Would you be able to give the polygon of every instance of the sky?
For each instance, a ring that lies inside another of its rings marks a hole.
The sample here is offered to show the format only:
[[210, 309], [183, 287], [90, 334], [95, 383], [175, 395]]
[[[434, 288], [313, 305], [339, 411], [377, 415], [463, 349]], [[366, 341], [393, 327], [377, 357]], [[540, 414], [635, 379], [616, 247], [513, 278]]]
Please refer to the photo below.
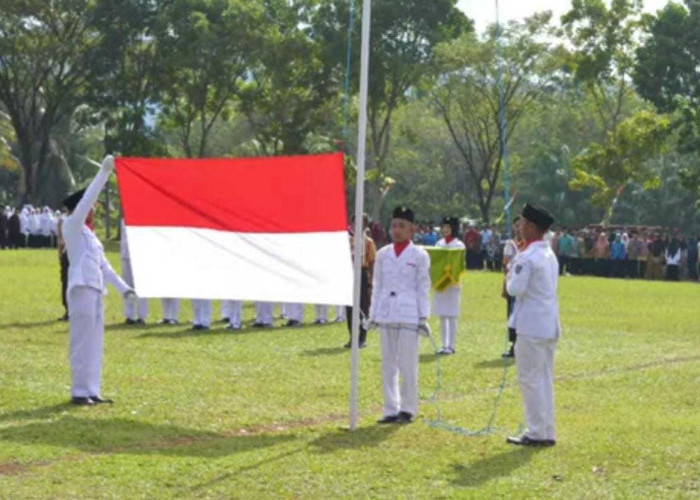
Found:
[[[501, 20], [521, 20], [535, 12], [546, 10], [552, 10], [557, 19], [570, 8], [570, 0], [499, 0]], [[459, 0], [458, 5], [467, 15], [475, 21], [478, 32], [482, 32], [488, 24], [495, 22], [495, 0]], [[664, 7], [669, 0], [644, 0], [645, 10], [654, 12]]]

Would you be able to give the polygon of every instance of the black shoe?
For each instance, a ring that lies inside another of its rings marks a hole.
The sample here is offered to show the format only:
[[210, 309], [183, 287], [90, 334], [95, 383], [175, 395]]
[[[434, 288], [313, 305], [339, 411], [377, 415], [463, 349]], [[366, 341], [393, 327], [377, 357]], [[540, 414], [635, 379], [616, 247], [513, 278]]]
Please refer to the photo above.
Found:
[[178, 325], [178, 321], [173, 319], [169, 320], [167, 320], [169, 325]]
[[96, 405], [94, 401], [87, 397], [72, 397], [71, 402], [71, 404], [81, 406], [91, 406]]
[[286, 324], [287, 327], [296, 327], [301, 326], [301, 322], [297, 320], [288, 320]]
[[128, 325], [132, 325], [136, 324], [136, 321], [130, 318], [128, 318], [125, 320], [125, 324]]
[[526, 435], [521, 436], [511, 436], [507, 437], [506, 442], [510, 444], [521, 446], [542, 447], [550, 447], [556, 444], [556, 440], [540, 440], [532, 439]]
[[137, 319], [135, 323], [139, 325], [145, 325], [145, 320], [141, 319]]
[[63, 316], [58, 319], [58, 321], [69, 321], [69, 318], [68, 313], [65, 313]]
[[223, 318], [218, 322], [223, 323], [230, 323], [230, 318]]
[[193, 324], [192, 330], [194, 330], [198, 331], [204, 329], [204, 327], [202, 325], [196, 324], [194, 326]]
[[399, 415], [394, 415], [392, 416], [385, 416], [381, 419], [377, 421], [377, 424], [388, 424], [395, 423], [399, 420]]
[[99, 396], [90, 396], [89, 399], [95, 404], [112, 404], [115, 402], [111, 399], [105, 399]]
[[402, 411], [398, 414], [397, 418], [396, 423], [401, 424], [407, 424], [413, 422], [414, 418], [412, 414], [408, 412]]
[[264, 328], [266, 325], [262, 323], [258, 322], [255, 322], [252, 326], [255, 328]]
[[163, 319], [158, 323], [162, 325], [167, 325], [171, 324], [171, 320], [165, 319]]
[[242, 329], [241, 325], [237, 325], [229, 324], [227, 327], [227, 329], [237, 331]]
[[515, 357], [514, 352], [514, 346], [511, 346], [509, 350], [501, 355], [504, 358], [513, 358]]

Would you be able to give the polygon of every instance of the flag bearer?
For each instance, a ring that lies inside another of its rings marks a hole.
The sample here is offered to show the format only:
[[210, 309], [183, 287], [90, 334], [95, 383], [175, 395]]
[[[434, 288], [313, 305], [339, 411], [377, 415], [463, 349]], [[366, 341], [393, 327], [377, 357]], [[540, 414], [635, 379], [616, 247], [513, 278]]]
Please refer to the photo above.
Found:
[[67, 294], [70, 326], [70, 361], [72, 373], [72, 403], [79, 405], [92, 405], [111, 401], [101, 397], [101, 376], [104, 328], [104, 315], [103, 296], [105, 292], [105, 280], [119, 290], [122, 296], [135, 298], [134, 292], [114, 271], [105, 256], [102, 245], [92, 230], [88, 228], [94, 214], [94, 205], [114, 168], [114, 158], [108, 155], [103, 162], [99, 172], [86, 190], [75, 193], [63, 201], [69, 213], [61, 227], [70, 263]]
[[[437, 354], [447, 355], [455, 353], [455, 339], [457, 331], [457, 318], [458, 320], [461, 301], [461, 282], [448, 287], [442, 291], [435, 291], [433, 299], [433, 314], [440, 316], [440, 321], [443, 349]], [[465, 245], [458, 237], [460, 224], [458, 219], [453, 217], [445, 217], [441, 224], [441, 228], [442, 238], [436, 243], [436, 247], [444, 248], [465, 249]]]
[[416, 417], [418, 409], [418, 355], [419, 333], [424, 332], [429, 334], [428, 318], [430, 313], [430, 259], [426, 251], [412, 244], [414, 228], [414, 213], [406, 207], [398, 207], [393, 211], [392, 228], [393, 244], [384, 247], [377, 254], [373, 277], [373, 293], [370, 310], [370, 326], [378, 325], [381, 333], [382, 372], [384, 399], [383, 418], [377, 423], [409, 423]]

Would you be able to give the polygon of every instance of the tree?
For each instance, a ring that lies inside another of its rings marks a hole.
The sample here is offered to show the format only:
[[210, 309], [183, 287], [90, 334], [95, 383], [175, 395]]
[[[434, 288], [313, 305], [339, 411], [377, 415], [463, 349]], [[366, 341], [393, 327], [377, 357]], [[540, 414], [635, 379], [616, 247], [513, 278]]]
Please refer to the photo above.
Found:
[[670, 128], [670, 120], [667, 116], [659, 115], [649, 111], [642, 111], [619, 124], [613, 132], [609, 132], [606, 140], [602, 145], [596, 142], [592, 143], [589, 148], [573, 158], [574, 178], [569, 184], [573, 190], [592, 189], [591, 203], [604, 210], [603, 225], [609, 223], [613, 201], [629, 182], [641, 183], [646, 188], [658, 187], [661, 180], [654, 176], [647, 161], [656, 157], [664, 151]]
[[260, 37], [254, 34], [264, 22], [264, 12], [259, 3], [242, 0], [175, 0], [163, 10], [161, 22], [168, 28], [160, 31], [158, 56], [163, 62], [163, 73], [168, 83], [163, 93], [163, 125], [178, 132], [183, 151], [187, 157], [204, 157], [207, 153], [207, 142], [213, 126], [220, 120], [226, 121], [232, 113], [236, 98], [253, 65], [251, 55], [255, 53]]
[[265, 3], [267, 23], [256, 50], [256, 60], [249, 73], [250, 81], [242, 91], [240, 109], [248, 119], [259, 149], [264, 155], [295, 154], [308, 153], [308, 139], [311, 134], [332, 134], [338, 125], [340, 80], [335, 75], [332, 67], [324, 64], [322, 57], [322, 42], [311, 37], [303, 27], [309, 23], [309, 5], [303, 2], [288, 2], [284, 0], [272, 0]]
[[[372, 39], [370, 51], [369, 94], [368, 112], [370, 149], [368, 174], [369, 184], [368, 195], [372, 205], [371, 216], [378, 221], [380, 217], [383, 179], [386, 175], [387, 159], [391, 148], [392, 120], [396, 109], [405, 102], [409, 90], [418, 87], [433, 69], [434, 49], [440, 43], [456, 39], [463, 34], [473, 30], [472, 22], [456, 7], [456, 0], [375, 0], [372, 5]], [[322, 3], [314, 13], [311, 24], [313, 36], [322, 41], [326, 49], [324, 58], [327, 64], [334, 67], [339, 74], [343, 76], [346, 66], [347, 22], [349, 14], [349, 0], [332, 0]], [[352, 34], [353, 62], [352, 73], [353, 91], [357, 92], [359, 79], [360, 23], [356, 23], [355, 29]]]
[[562, 17], [562, 24], [573, 48], [570, 59], [576, 80], [581, 83], [595, 98], [597, 115], [603, 125], [603, 141], [607, 132], [614, 130], [620, 122], [630, 115], [629, 107], [634, 97], [634, 90], [631, 79], [635, 64], [635, 51], [648, 18], [643, 12], [643, 0], [611, 0], [609, 8], [603, 0], [572, 0], [572, 9]]
[[440, 72], [439, 80], [431, 95], [433, 105], [444, 121], [462, 160], [458, 182], [461, 189], [475, 191], [481, 218], [489, 222], [491, 206], [497, 189], [503, 163], [503, 151], [501, 138], [500, 115], [499, 70], [503, 70], [503, 101], [506, 117], [505, 142], [509, 141], [524, 115], [536, 101], [553, 88], [562, 64], [561, 51], [547, 39], [552, 33], [551, 12], [532, 16], [523, 23], [511, 23], [502, 33], [502, 55], [499, 56], [498, 27], [492, 27], [484, 41], [470, 35], [440, 47], [438, 61]]
[[0, 9], [0, 99], [10, 117], [16, 137], [18, 153], [23, 173], [22, 186], [24, 200], [37, 204], [41, 203], [39, 180], [45, 169], [51, 168], [47, 162], [52, 149], [51, 135], [57, 124], [70, 118], [76, 106], [87, 75], [90, 69], [86, 55], [95, 42], [95, 37], [89, 26], [90, 0], [57, 0], [49, 2], [42, 0], [5, 0]]

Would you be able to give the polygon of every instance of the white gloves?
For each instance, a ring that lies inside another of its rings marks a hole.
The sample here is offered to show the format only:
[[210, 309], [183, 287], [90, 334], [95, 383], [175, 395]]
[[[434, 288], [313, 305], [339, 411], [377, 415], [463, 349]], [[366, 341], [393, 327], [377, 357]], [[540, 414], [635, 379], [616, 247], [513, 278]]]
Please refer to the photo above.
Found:
[[427, 320], [428, 319], [422, 318], [420, 321], [418, 328], [418, 334], [425, 337], [430, 337], [432, 333], [430, 326]]
[[375, 330], [379, 327], [378, 323], [371, 318], [366, 318], [363, 324], [364, 329], [369, 332], [370, 331]]
[[115, 164], [114, 157], [111, 155], [107, 155], [103, 160], [101, 167], [102, 170], [108, 173], [109, 173], [113, 172], [115, 168]]
[[138, 298], [134, 290], [130, 288], [131, 289], [127, 289], [123, 294], [123, 297], [126, 301], [134, 303], [138, 300]]

